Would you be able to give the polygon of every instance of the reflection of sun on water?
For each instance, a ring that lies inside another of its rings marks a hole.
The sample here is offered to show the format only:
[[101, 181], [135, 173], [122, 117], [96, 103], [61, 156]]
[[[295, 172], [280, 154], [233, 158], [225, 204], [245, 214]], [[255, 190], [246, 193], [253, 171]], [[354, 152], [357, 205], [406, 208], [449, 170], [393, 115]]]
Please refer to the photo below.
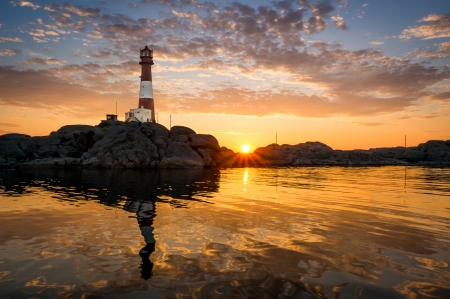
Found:
[[247, 153], [250, 152], [250, 146], [247, 144], [243, 144], [245, 145], [242, 145], [241, 149], [243, 153]]
[[[246, 168], [245, 171], [243, 179], [243, 184], [246, 185], [247, 185], [248, 177], [248, 168]], [[248, 190], [245, 188], [241, 189], [245, 192]]]

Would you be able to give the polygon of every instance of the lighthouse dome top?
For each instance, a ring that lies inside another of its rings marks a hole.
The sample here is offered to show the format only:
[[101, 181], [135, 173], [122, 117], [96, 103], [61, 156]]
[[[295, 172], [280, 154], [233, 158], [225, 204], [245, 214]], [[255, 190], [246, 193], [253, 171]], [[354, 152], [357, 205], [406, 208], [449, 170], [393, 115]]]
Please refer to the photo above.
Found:
[[140, 55], [141, 59], [143, 57], [148, 57], [153, 58], [153, 49], [148, 48], [148, 46], [146, 46], [142, 49], [140, 49]]

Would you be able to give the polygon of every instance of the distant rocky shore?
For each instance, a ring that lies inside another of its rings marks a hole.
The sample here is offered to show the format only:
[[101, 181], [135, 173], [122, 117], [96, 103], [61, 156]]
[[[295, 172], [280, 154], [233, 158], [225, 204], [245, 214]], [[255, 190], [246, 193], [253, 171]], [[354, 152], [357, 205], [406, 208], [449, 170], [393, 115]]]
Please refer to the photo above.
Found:
[[169, 130], [161, 124], [112, 121], [102, 121], [98, 126], [82, 125], [67, 125], [47, 136], [38, 136], [32, 137], [22, 134], [7, 134], [0, 136], [0, 168], [33, 167], [76, 167], [99, 168], [194, 168], [217, 167], [270, 166], [301, 166], [324, 165], [362, 166], [367, 165], [399, 165], [450, 166], [450, 141], [429, 141], [416, 147], [379, 148], [367, 150], [352, 150], [348, 151], [336, 150], [320, 142], [308, 142], [295, 145], [279, 145], [273, 144], [256, 150], [251, 154], [241, 154], [220, 146], [216, 138], [208, 134], [198, 134], [188, 127], [174, 126]]

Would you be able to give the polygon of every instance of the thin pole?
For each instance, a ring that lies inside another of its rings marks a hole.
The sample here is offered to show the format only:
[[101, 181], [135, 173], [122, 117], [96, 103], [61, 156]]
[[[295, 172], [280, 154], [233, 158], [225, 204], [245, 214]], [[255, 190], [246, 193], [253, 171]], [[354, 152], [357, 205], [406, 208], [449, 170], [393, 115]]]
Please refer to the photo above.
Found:
[[117, 115], [117, 100], [116, 102], [116, 117]]
[[171, 128], [171, 114], [170, 116], [170, 130]]

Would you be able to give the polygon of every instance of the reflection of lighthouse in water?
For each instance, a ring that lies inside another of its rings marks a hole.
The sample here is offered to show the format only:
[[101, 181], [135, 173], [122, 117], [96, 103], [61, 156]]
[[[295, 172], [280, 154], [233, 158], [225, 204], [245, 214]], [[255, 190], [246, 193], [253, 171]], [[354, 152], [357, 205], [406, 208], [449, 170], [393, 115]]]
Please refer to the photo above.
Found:
[[138, 109], [130, 109], [130, 111], [125, 113], [126, 122], [134, 121], [145, 122], [155, 122], [155, 112], [153, 95], [152, 82], [151, 66], [154, 64], [153, 59], [153, 50], [145, 46], [146, 47], [140, 50], [140, 60], [139, 64], [141, 65], [141, 77], [139, 98]]
[[146, 245], [140, 250], [139, 254], [142, 259], [141, 273], [143, 278], [147, 280], [152, 277], [153, 264], [150, 260], [150, 256], [155, 250], [155, 245], [156, 241], [154, 237], [153, 229], [153, 221], [156, 215], [156, 207], [155, 202], [139, 201], [127, 201], [124, 206], [124, 209], [130, 212], [136, 213], [137, 218], [139, 226], [141, 233], [144, 238]]

